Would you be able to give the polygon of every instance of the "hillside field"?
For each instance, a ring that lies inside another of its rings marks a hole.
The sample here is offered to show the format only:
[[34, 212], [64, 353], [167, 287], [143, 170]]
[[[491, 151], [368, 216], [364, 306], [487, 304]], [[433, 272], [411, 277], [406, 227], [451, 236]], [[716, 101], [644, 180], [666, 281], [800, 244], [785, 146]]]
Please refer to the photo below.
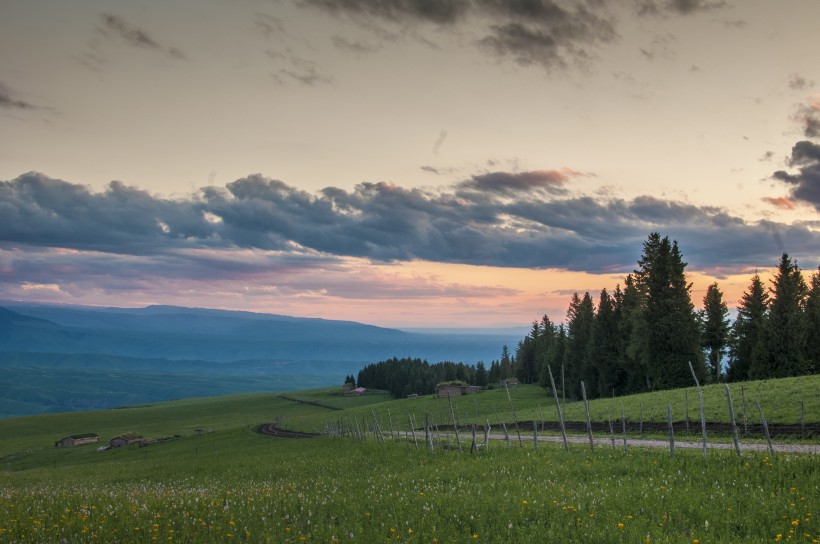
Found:
[[[283, 428], [315, 431], [339, 421], [378, 421], [382, 429], [406, 430], [410, 413], [420, 422], [425, 413], [442, 425], [455, 413], [460, 424], [512, 422], [510, 398], [519, 421], [556, 419], [553, 399], [538, 387], [522, 386], [493, 391], [453, 399], [453, 412], [447, 399], [424, 398], [392, 400], [385, 394], [370, 392], [360, 397], [344, 397], [330, 389], [290, 392], [286, 398], [266, 393], [183, 400], [112, 410], [43, 415], [0, 420], [0, 542], [551, 542], [817, 542], [820, 499], [820, 464], [816, 455], [768, 454], [710, 450], [705, 460], [698, 450], [678, 450], [673, 458], [663, 448], [589, 448], [573, 443], [567, 452], [558, 444], [542, 443], [537, 450], [496, 442], [474, 454], [449, 449], [414, 448], [412, 441], [338, 438], [280, 439], [257, 434], [258, 424], [278, 420]], [[805, 427], [815, 428], [820, 418], [820, 375], [798, 379], [745, 383], [743, 389], [747, 404], [757, 401], [773, 424], [800, 424], [801, 402]], [[634, 424], [643, 412], [644, 421], [665, 421], [667, 402], [672, 405], [677, 433], [684, 424], [686, 393], [680, 390], [590, 402], [593, 420], [619, 419], [622, 402], [631, 437], [638, 436]], [[66, 434], [98, 433], [103, 443], [124, 432], [165, 440], [149, 446], [96, 451], [97, 444], [55, 449], [52, 444]], [[719, 422], [728, 419], [723, 385], [704, 388], [707, 420]], [[566, 403], [566, 420], [583, 420], [582, 403]], [[688, 391], [691, 425], [698, 428], [697, 393]], [[738, 385], [731, 385], [736, 412], [741, 413]], [[817, 444], [817, 436], [809, 433], [793, 440]], [[728, 441], [728, 436], [714, 434], [711, 439]]]

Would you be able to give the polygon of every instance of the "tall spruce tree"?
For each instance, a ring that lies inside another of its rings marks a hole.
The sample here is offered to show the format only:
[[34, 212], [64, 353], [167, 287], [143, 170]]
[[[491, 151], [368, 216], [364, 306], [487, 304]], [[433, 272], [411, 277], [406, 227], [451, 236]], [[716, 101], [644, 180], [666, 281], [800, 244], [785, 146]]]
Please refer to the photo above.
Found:
[[707, 377], [700, 344], [700, 334], [697, 316], [690, 294], [691, 285], [686, 282], [684, 262], [676, 241], [670, 242], [668, 237], [660, 238], [659, 233], [652, 233], [644, 244], [644, 253], [639, 261], [640, 269], [635, 271], [639, 286], [646, 296], [645, 317], [648, 324], [649, 380], [652, 387], [658, 389], [684, 387], [693, 383], [688, 364], [692, 363], [699, 381]]
[[713, 283], [707, 289], [703, 302], [704, 306], [701, 316], [701, 335], [702, 345], [707, 351], [708, 370], [710, 375], [710, 381], [719, 382], [722, 374], [721, 362], [729, 340], [729, 325], [727, 304], [723, 300], [723, 295], [719, 288], [717, 283]]
[[576, 399], [581, 393], [580, 382], [584, 379], [588, 397], [596, 397], [597, 382], [591, 363], [591, 342], [594, 323], [594, 306], [591, 297], [587, 291], [581, 299], [577, 293], [573, 294], [567, 314], [567, 342], [565, 354], [566, 390]]
[[605, 288], [600, 293], [598, 306], [594, 321], [592, 340], [591, 366], [595, 369], [595, 373], [598, 381], [596, 385], [599, 396], [607, 396], [616, 390], [622, 392], [622, 385], [619, 381], [618, 344], [618, 327], [615, 304]]
[[820, 372], [820, 332], [820, 294], [820, 266], [818, 270], [811, 276], [809, 292], [806, 302], [806, 324], [809, 331], [806, 347], [806, 355], [809, 365], [806, 372], [810, 374]]
[[619, 305], [620, 319], [618, 323], [620, 364], [626, 376], [625, 393], [634, 393], [651, 390], [648, 371], [649, 365], [649, 335], [645, 312], [645, 296], [637, 286], [633, 274], [628, 274], [625, 279], [625, 287]]
[[767, 338], [768, 350], [768, 359], [764, 364], [765, 377], [786, 377], [806, 374], [809, 367], [806, 351], [808, 332], [806, 316], [804, 310], [808, 289], [797, 263], [792, 261], [787, 253], [783, 253], [770, 289], [771, 299], [768, 316]]
[[[728, 381], [741, 381], [750, 379], [754, 377], [764, 377], [762, 362], [766, 360], [766, 322], [769, 296], [758, 274], [754, 274], [748, 289], [743, 294], [737, 312], [737, 318], [732, 326], [727, 377]], [[757, 366], [761, 367], [759, 372]]]

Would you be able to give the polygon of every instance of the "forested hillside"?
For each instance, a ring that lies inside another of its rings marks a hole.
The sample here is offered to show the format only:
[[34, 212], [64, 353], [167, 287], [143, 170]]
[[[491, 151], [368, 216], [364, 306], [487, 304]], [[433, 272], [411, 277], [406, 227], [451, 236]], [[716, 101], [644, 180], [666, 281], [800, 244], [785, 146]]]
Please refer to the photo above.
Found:
[[359, 374], [359, 385], [387, 389], [395, 396], [431, 392], [437, 382], [456, 379], [483, 386], [510, 377], [550, 388], [548, 368], [552, 370], [557, 386], [569, 398], [580, 398], [582, 381], [590, 398], [693, 386], [690, 362], [700, 383], [788, 377], [817, 373], [820, 356], [820, 336], [810, 331], [820, 331], [820, 269], [806, 282], [799, 267], [784, 252], [768, 289], [756, 273], [742, 298], [734, 323], [729, 323], [729, 311], [717, 282], [709, 286], [699, 311], [694, 305], [685, 271], [687, 265], [677, 242], [653, 232], [645, 242], [637, 268], [610, 292], [604, 287], [595, 301], [589, 293], [572, 295], [564, 323], [555, 324], [546, 316], [533, 324], [530, 333], [518, 343], [512, 356], [505, 345], [500, 359], [485, 365], [429, 364], [423, 360], [393, 359], [366, 366]]

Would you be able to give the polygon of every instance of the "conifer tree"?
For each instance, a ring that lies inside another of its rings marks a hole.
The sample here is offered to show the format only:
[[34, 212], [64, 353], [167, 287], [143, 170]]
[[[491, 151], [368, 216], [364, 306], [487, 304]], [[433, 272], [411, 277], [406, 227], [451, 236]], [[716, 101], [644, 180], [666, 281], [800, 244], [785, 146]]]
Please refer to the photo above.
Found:
[[[759, 374], [763, 377], [762, 369], [759, 373], [756, 367], [768, 357], [764, 353], [766, 349], [766, 321], [769, 296], [758, 274], [754, 274], [748, 289], [743, 294], [738, 309], [737, 318], [732, 326], [727, 377], [728, 381], [738, 381], [747, 380]], [[758, 364], [753, 363], [758, 360]]]
[[708, 287], [703, 302], [704, 306], [701, 316], [701, 334], [702, 346], [708, 351], [708, 369], [710, 376], [710, 380], [716, 383], [720, 381], [721, 373], [721, 361], [728, 343], [729, 332], [728, 308], [723, 299], [723, 295], [716, 282]]
[[806, 316], [804, 310], [808, 289], [798, 265], [790, 259], [787, 253], [783, 253], [770, 289], [771, 299], [768, 316], [767, 338], [768, 350], [768, 358], [764, 363], [764, 377], [780, 377], [797, 376], [807, 373], [809, 365], [806, 355], [807, 337], [808, 333]]
[[649, 362], [648, 375], [651, 386], [658, 389], [690, 386], [692, 380], [688, 364], [692, 363], [699, 380], [703, 380], [706, 373], [700, 343], [698, 318], [690, 295], [691, 285], [687, 283], [684, 270], [687, 264], [683, 260], [676, 241], [670, 243], [668, 237], [660, 238], [659, 233], [652, 233], [644, 245], [644, 254], [639, 261], [640, 269], [635, 272], [639, 287], [646, 297], [645, 316], [648, 326], [648, 355]]
[[645, 297], [637, 286], [633, 274], [628, 274], [625, 279], [625, 287], [619, 305], [620, 319], [618, 323], [619, 339], [620, 365], [626, 375], [625, 393], [635, 393], [652, 389], [649, 382], [648, 369], [649, 365], [648, 326], [645, 315]]
[[594, 321], [594, 306], [591, 297], [587, 291], [582, 299], [574, 292], [567, 314], [567, 343], [565, 351], [566, 389], [576, 396], [580, 396], [580, 381], [584, 380], [587, 385], [587, 396], [592, 398], [596, 397], [597, 383], [591, 361], [591, 344]]
[[818, 269], [811, 277], [810, 282], [810, 286], [806, 303], [806, 323], [809, 333], [806, 346], [806, 357], [808, 361], [808, 367], [805, 371], [809, 374], [820, 372], [820, 266]]
[[618, 356], [618, 327], [615, 303], [604, 288], [600, 295], [597, 311], [594, 321], [592, 340], [591, 366], [595, 369], [598, 382], [596, 386], [600, 396], [606, 396], [615, 390], [621, 393], [623, 388], [620, 379]]

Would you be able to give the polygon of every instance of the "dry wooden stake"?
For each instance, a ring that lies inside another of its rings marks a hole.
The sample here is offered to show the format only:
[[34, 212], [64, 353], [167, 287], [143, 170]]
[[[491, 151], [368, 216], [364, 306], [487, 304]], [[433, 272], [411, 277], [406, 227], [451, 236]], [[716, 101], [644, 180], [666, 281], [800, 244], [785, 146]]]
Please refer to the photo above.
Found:
[[724, 384], [726, 393], [729, 412], [731, 424], [733, 439], [735, 447], [738, 457], [742, 456], [741, 455], [741, 451], [735, 417], [731, 395], [730, 390], [728, 384]]
[[414, 419], [412, 414], [408, 414], [409, 419], [410, 423], [410, 427], [412, 434], [414, 445], [416, 449], [418, 449], [418, 445], [416, 436], [415, 429]]
[[769, 431], [766, 419], [763, 415], [762, 410], [760, 406], [759, 401], [755, 400], [756, 405], [758, 410], [765, 435], [767, 439], [769, 453], [773, 459], [775, 454], [771, 440]]
[[538, 446], [538, 426], [536, 421], [533, 421], [534, 442], [534, 450], [537, 450]]
[[523, 442], [519, 426], [517, 417], [511, 396], [509, 390], [507, 383], [505, 381], [505, 389], [507, 393], [508, 398], [517, 433], [520, 448], [523, 447]]
[[613, 449], [615, 448], [615, 440], [613, 426], [611, 416], [608, 416], [608, 421], [610, 433], [611, 440], [611, 444]]
[[741, 383], [741, 393], [743, 408], [744, 430], [744, 435], [748, 433], [748, 420], [747, 415], [748, 411], [745, 399], [744, 387]]
[[690, 429], [689, 424], [690, 426], [689, 406], [688, 397], [688, 389], [685, 389], [685, 412], [686, 416], [685, 421], [686, 429], [687, 433], [688, 433]]
[[667, 415], [669, 431], [670, 443], [670, 456], [674, 458], [675, 450], [674, 433], [672, 415], [671, 404], [667, 404]]
[[555, 383], [551, 369], [548, 364], [548, 370], [550, 378], [553, 395], [558, 415], [563, 440], [564, 448], [568, 451], [567, 437], [566, 436], [564, 421], [562, 416], [561, 407], [558, 399], [557, 392], [555, 387]]
[[456, 441], [459, 452], [462, 452], [462, 448], [461, 446], [458, 428], [458, 423], [456, 419], [450, 394], [448, 391], [447, 396], [448, 400], [452, 418], [453, 425], [455, 432]]
[[489, 447], [489, 436], [491, 428], [489, 421], [489, 419], [487, 419], [484, 431], [484, 446], [486, 451]]
[[643, 430], [643, 415], [642, 402], [640, 402], [639, 405], [639, 434], [641, 434], [642, 436]]
[[627, 436], [625, 418], [623, 405], [622, 401], [620, 405], [621, 411], [621, 415], [622, 429], [623, 437], [624, 453], [628, 452], [627, 451]]
[[475, 452], [477, 448], [476, 439], [476, 426], [477, 425], [473, 424], [471, 425], [472, 429], [472, 439], [470, 451], [471, 454]]
[[594, 451], [594, 444], [592, 432], [590, 416], [589, 409], [589, 403], [588, 403], [585, 391], [585, 386], [583, 381], [581, 381], [582, 396], [584, 404], [586, 416], [586, 421], [587, 431], [589, 439], [591, 450]]
[[387, 412], [390, 428], [390, 435], [392, 441], [394, 438], [393, 426], [392, 417], [389, 409], [388, 408]]
[[688, 364], [696, 385], [698, 391], [700, 406], [701, 423], [703, 440], [703, 457], [706, 458], [707, 454], [707, 438], [705, 414], [704, 407], [702, 391], [691, 361], [689, 361]]

